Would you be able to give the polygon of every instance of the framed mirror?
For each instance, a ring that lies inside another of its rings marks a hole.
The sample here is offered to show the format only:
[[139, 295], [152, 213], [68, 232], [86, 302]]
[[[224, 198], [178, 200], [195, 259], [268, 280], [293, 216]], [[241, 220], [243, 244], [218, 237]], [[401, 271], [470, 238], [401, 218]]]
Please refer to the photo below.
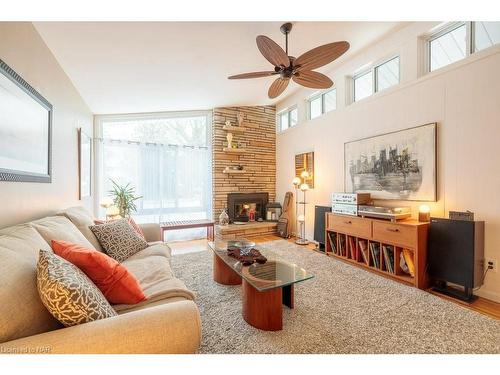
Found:
[[31, 182], [51, 183], [51, 144], [52, 122], [52, 105], [21, 77], [4, 62], [0, 59], [0, 181]]
[[302, 183], [307, 183], [310, 189], [314, 188], [314, 152], [308, 152], [304, 153], [295, 155], [295, 176], [301, 178]]

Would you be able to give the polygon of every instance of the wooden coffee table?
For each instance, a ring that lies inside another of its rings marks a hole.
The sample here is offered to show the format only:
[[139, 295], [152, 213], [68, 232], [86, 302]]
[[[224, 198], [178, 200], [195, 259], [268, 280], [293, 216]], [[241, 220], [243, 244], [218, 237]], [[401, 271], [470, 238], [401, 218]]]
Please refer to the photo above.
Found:
[[313, 278], [314, 276], [296, 265], [280, 260], [256, 246], [269, 260], [264, 264], [253, 264], [249, 266], [244, 266], [236, 259], [227, 255], [227, 242], [222, 240], [207, 243], [213, 254], [213, 278], [217, 282], [224, 285], [235, 285], [242, 284], [242, 315], [246, 322], [255, 327], [263, 330], [274, 331], [281, 330], [283, 326], [282, 314], [282, 304], [292, 309], [294, 306], [294, 284], [303, 281]]

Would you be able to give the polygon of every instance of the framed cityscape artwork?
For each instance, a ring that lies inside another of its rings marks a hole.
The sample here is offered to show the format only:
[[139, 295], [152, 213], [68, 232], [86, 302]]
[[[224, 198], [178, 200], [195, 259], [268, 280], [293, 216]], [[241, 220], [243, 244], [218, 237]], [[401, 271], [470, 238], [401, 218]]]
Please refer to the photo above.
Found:
[[344, 183], [346, 192], [363, 192], [370, 193], [374, 199], [389, 199], [419, 201], [437, 201], [436, 140], [437, 123], [432, 123], [416, 127], [350, 142], [344, 143]]
[[52, 120], [52, 105], [11, 68], [0, 59], [0, 181], [33, 182], [51, 183], [51, 142]]

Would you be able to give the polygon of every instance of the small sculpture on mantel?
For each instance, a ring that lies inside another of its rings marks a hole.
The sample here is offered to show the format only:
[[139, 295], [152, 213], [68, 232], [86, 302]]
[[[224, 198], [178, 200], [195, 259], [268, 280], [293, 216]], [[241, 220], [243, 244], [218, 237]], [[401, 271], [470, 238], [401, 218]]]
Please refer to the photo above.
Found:
[[244, 116], [242, 112], [238, 112], [237, 114], [237, 118], [238, 126], [243, 126], [243, 124]]
[[226, 126], [229, 127], [231, 126], [231, 121], [230, 120], [226, 120], [225, 123]]
[[224, 226], [230, 225], [229, 224], [229, 217], [227, 211], [227, 207], [223, 208], [219, 217], [219, 225]]
[[232, 144], [233, 134], [229, 132], [228, 132], [226, 136], [227, 142], [228, 143], [227, 147], [229, 148], [233, 148]]

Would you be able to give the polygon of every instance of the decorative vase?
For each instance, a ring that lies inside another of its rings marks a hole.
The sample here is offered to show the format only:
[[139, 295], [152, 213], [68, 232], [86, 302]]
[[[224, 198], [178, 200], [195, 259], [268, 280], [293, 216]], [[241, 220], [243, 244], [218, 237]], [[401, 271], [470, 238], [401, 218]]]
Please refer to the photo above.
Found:
[[223, 208], [221, 213], [219, 217], [219, 225], [223, 226], [227, 226], [229, 223], [229, 217], [225, 208]]
[[232, 141], [233, 137], [232, 133], [227, 133], [226, 139], [227, 139], [228, 144], [228, 148], [232, 148]]
[[244, 113], [238, 112], [237, 117], [238, 126], [242, 126], [244, 118], [243, 114]]

